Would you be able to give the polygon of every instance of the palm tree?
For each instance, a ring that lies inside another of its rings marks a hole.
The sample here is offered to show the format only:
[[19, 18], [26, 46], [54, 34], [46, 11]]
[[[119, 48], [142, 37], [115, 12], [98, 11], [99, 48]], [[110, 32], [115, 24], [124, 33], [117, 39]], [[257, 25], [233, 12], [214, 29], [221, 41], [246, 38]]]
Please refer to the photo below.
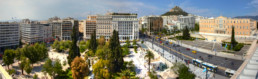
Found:
[[150, 73], [150, 67], [151, 59], [154, 59], [154, 54], [152, 52], [148, 50], [147, 53], [144, 58], [148, 59], [149, 71]]

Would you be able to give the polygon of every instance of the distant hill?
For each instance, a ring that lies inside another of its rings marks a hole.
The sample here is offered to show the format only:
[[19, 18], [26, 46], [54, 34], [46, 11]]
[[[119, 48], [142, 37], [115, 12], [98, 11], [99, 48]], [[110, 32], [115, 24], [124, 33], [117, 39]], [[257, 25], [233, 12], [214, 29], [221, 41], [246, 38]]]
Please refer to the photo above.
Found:
[[258, 15], [256, 16], [238, 16], [234, 18], [248, 18], [253, 19], [258, 21]]
[[180, 15], [187, 16], [189, 14], [187, 12], [183, 11], [180, 7], [176, 6], [169, 11], [161, 15], [162, 16], [176, 15]]

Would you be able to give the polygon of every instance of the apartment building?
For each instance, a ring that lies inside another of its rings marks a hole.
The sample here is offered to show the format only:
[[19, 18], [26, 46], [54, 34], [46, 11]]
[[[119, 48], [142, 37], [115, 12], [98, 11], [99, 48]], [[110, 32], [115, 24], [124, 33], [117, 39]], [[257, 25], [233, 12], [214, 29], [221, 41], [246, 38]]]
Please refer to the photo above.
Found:
[[30, 21], [28, 19], [24, 20], [20, 25], [21, 39], [22, 42], [28, 44], [32, 44], [38, 42], [49, 42], [52, 38], [52, 29], [50, 25], [48, 24], [40, 24], [39, 22], [35, 21]]
[[62, 19], [61, 19], [57, 17], [52, 17], [54, 18], [49, 18], [49, 23], [52, 28], [52, 36], [57, 39], [60, 40], [71, 40], [71, 36], [73, 28], [74, 26], [77, 32], [77, 35], [79, 35], [79, 24], [78, 20], [72, 19], [74, 18], [69, 17]]
[[0, 51], [4, 51], [4, 48], [10, 48], [17, 47], [19, 44], [20, 37], [19, 32], [19, 24], [17, 23], [1, 22], [0, 23]]
[[93, 31], [96, 31], [97, 21], [97, 16], [95, 15], [90, 15], [86, 18], [88, 19], [84, 21], [85, 25], [83, 29], [84, 29], [83, 32], [84, 30], [83, 34], [84, 36], [83, 35], [84, 40], [89, 40], [91, 38], [91, 34], [95, 32]]
[[255, 20], [249, 19], [245, 19], [229, 18], [221, 16], [220, 16], [219, 17], [210, 19], [201, 19], [199, 23], [200, 29], [199, 33], [200, 32], [202, 34], [210, 34], [221, 35], [225, 35], [230, 36], [232, 32], [230, 31], [232, 31], [232, 27], [234, 27], [235, 31], [235, 35], [238, 36], [250, 36], [254, 35], [257, 29], [256, 26], [257, 26], [257, 22]]
[[60, 21], [52, 21], [51, 23], [50, 21], [50, 25], [52, 28], [52, 33], [53, 37], [57, 39], [61, 39], [61, 28], [62, 22]]

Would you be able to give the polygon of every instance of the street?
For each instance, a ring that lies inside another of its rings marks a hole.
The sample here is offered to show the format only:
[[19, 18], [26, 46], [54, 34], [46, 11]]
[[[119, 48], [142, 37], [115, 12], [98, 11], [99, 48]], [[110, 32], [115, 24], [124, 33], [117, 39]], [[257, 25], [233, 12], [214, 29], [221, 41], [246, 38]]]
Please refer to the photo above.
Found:
[[[220, 57], [212, 55], [211, 55], [197, 51], [196, 51], [195, 55], [193, 52], [192, 54], [192, 50], [188, 50], [187, 48], [179, 46], [178, 47], [176, 46], [172, 46], [177, 44], [171, 44], [173, 45], [167, 44], [165, 44], [165, 41], [162, 41], [163, 45], [160, 44], [160, 41], [157, 40], [152, 38], [147, 38], [143, 39], [143, 40], [153, 43], [153, 44], [158, 46], [162, 48], [166, 51], [169, 51], [171, 55], [172, 54], [173, 54], [181, 59], [190, 60], [190, 63], [192, 59], [191, 59], [188, 57], [183, 56], [180, 54], [170, 51], [169, 48], [173, 49], [171, 50], [176, 50], [177, 52], [181, 52], [183, 54], [187, 56], [189, 56], [195, 59], [199, 59], [205, 62], [206, 62], [216, 65], [220, 67], [220, 66], [225, 68], [234, 69], [232, 70], [237, 70], [239, 67], [243, 62], [242, 60], [237, 60], [228, 58]], [[224, 70], [226, 69], [219, 69], [217, 73], [218, 74], [220, 75], [224, 75]], [[163, 52], [163, 50], [158, 50], [161, 52]]]

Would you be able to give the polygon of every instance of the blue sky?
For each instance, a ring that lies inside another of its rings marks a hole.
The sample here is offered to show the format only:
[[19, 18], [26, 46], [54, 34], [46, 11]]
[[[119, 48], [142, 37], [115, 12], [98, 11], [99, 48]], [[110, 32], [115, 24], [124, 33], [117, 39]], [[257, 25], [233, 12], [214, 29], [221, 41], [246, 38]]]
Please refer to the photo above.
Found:
[[258, 15], [258, 0], [0, 0], [0, 21], [12, 20], [12, 17], [16, 17], [16, 19], [22, 19], [27, 18], [37, 20], [45, 20], [49, 18], [54, 16], [58, 16], [62, 18], [68, 17], [72, 17], [80, 19], [86, 19], [86, 15], [97, 14], [104, 14], [107, 12], [127, 12], [138, 13], [139, 17], [149, 15], [160, 15], [168, 11], [175, 6], [180, 6], [184, 10], [189, 13], [203, 16], [212, 17], [216, 17], [221, 15], [231, 17], [249, 15]]

